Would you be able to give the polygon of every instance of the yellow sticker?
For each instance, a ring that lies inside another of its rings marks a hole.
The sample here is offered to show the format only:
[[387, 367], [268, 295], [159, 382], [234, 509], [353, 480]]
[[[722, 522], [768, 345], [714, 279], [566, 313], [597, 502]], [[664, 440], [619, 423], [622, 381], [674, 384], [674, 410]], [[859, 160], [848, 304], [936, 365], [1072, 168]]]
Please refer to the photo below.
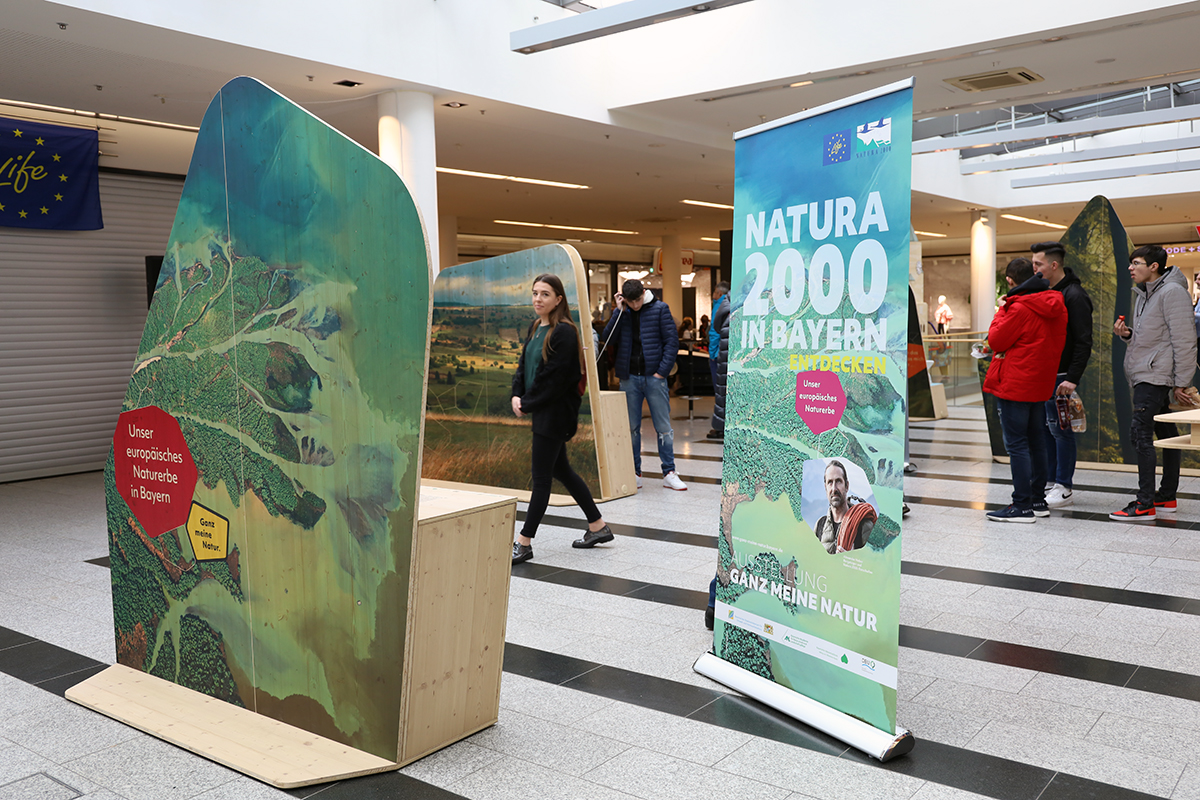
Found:
[[228, 519], [193, 501], [186, 526], [196, 560], [214, 560], [226, 558], [228, 550]]

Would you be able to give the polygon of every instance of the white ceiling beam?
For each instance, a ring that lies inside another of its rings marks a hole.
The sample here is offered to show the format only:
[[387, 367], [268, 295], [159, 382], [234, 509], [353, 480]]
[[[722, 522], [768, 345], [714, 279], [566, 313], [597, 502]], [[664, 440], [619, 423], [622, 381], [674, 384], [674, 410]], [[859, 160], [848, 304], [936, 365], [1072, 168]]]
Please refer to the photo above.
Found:
[[1026, 157], [988, 160], [980, 159], [964, 160], [960, 166], [961, 175], [969, 175], [1035, 167], [1063, 164], [1184, 150], [1200, 147], [1200, 137], [1186, 137], [1176, 139], [1100, 148], [1096, 148]]
[[913, 153], [918, 154], [952, 150], [962, 150], [1001, 144], [1097, 133], [1200, 118], [1200, 105], [1191, 105], [1178, 108], [1171, 108], [1105, 117], [1099, 117], [1060, 123], [1053, 123], [1024, 128], [948, 137], [937, 137], [918, 140], [913, 143]]
[[1200, 161], [1193, 160], [1152, 166], [1131, 167], [1075, 173], [1068, 173], [1029, 178], [1013, 179], [1010, 184], [1013, 189], [1034, 187], [1142, 176], [1168, 174], [1200, 170]]
[[510, 33], [510, 47], [512, 51], [527, 54], [538, 52], [581, 42], [742, 3], [748, 0], [631, 0], [623, 3], [526, 28]]

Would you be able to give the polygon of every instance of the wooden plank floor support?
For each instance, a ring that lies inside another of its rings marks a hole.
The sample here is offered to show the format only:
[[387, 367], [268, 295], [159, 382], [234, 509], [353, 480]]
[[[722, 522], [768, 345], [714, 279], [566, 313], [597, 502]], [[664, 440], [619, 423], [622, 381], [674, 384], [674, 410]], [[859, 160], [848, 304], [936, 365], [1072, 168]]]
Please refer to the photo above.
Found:
[[397, 764], [131, 668], [117, 664], [67, 690], [66, 697], [72, 701], [228, 767], [280, 788], [291, 788], [397, 769]]
[[413, 553], [407, 609], [396, 609], [406, 620], [403, 678], [396, 761], [390, 761], [125, 666], [115, 665], [67, 690], [66, 697], [72, 701], [273, 786], [287, 789], [397, 769], [497, 722], [505, 637], [512, 543], [516, 511], [516, 498], [422, 485]]

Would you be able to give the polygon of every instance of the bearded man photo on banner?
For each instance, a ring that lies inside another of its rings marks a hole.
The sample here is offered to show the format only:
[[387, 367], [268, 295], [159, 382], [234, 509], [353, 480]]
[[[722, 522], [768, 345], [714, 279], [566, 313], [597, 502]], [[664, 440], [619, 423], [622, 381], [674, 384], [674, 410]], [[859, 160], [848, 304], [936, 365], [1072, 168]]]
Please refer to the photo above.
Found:
[[814, 528], [814, 533], [829, 554], [845, 552], [863, 547], [871, 534], [878, 516], [873, 506], [859, 497], [852, 495], [849, 488], [849, 474], [844, 464], [836, 459], [830, 459], [824, 471], [824, 487], [829, 500], [829, 512], [819, 520]]

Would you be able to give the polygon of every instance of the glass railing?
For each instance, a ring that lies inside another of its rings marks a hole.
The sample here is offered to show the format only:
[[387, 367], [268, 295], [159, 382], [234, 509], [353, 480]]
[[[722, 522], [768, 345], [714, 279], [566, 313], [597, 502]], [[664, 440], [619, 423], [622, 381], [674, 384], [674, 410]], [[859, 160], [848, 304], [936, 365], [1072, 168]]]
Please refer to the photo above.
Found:
[[986, 342], [986, 332], [966, 331], [946, 334], [925, 334], [924, 341], [927, 361], [931, 361], [930, 374], [932, 382], [944, 385], [947, 406], [982, 406], [981, 383], [979, 373], [979, 360], [972, 356], [972, 346]]

